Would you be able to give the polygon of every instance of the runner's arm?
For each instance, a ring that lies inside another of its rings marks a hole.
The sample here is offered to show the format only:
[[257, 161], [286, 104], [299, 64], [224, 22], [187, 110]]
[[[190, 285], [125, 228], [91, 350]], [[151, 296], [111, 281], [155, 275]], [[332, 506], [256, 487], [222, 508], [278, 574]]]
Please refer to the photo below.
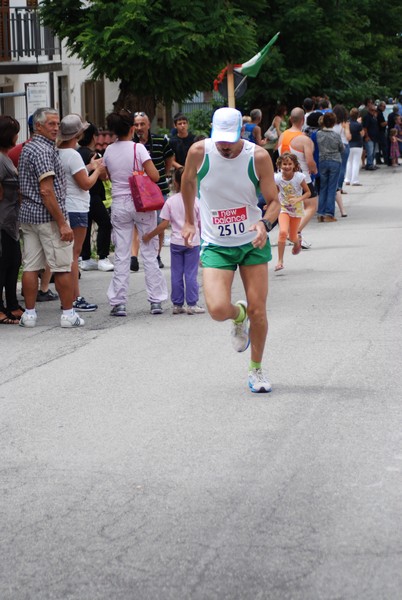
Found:
[[304, 141], [304, 152], [308, 168], [310, 173], [313, 174], [317, 174], [318, 170], [317, 171], [317, 166], [313, 156], [314, 148], [314, 144], [312, 140], [308, 137], [306, 135], [306, 139]]
[[[277, 220], [280, 210], [280, 203], [278, 197], [278, 191], [274, 179], [274, 173], [271, 159], [268, 153], [263, 148], [256, 147], [254, 156], [256, 173], [259, 180], [260, 189], [266, 203], [266, 209], [263, 218], [273, 224]], [[258, 232], [252, 243], [254, 247], [263, 248], [267, 241], [267, 232], [263, 223], [260, 221], [251, 225], [249, 229]]]
[[187, 246], [191, 246], [192, 240], [196, 232], [194, 221], [194, 204], [197, 191], [197, 171], [203, 159], [204, 153], [204, 142], [200, 141], [192, 145], [189, 150], [186, 160], [186, 163], [181, 182], [181, 191], [185, 208], [185, 222], [182, 231], [182, 235]]

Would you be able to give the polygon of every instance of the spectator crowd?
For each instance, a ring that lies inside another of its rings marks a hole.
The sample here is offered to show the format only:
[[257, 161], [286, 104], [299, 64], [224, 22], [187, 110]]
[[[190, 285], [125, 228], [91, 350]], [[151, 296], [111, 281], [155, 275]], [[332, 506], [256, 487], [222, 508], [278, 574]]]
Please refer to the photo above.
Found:
[[[34, 327], [37, 322], [36, 302], [61, 301], [60, 325], [67, 328], [84, 326], [83, 313], [97, 310], [96, 299], [85, 299], [85, 271], [97, 270], [112, 274], [107, 293], [111, 316], [126, 317], [130, 271], [137, 272], [142, 263], [151, 315], [161, 314], [168, 295], [162, 253], [163, 245], [171, 245], [171, 297], [173, 314], [202, 314], [197, 278], [202, 238], [198, 199], [194, 207], [197, 232], [193, 246], [188, 248], [181, 234], [185, 218], [181, 187], [181, 180], [190, 148], [203, 137], [190, 133], [188, 117], [180, 112], [174, 116], [174, 127], [170, 136], [151, 132], [151, 122], [145, 112], [115, 111], [106, 118], [111, 141], [102, 155], [97, 149], [98, 127], [75, 114], [66, 115], [62, 120], [53, 108], [41, 108], [29, 118], [30, 139], [18, 145], [19, 123], [10, 116], [0, 116], [0, 324]], [[348, 216], [342, 203], [347, 186], [362, 186], [359, 175], [361, 169], [372, 172], [383, 166], [398, 168], [402, 149], [402, 98], [392, 104], [367, 98], [361, 104], [348, 108], [340, 104], [332, 105], [327, 97], [306, 97], [302, 107], [294, 107], [289, 114], [285, 105], [279, 103], [267, 132], [262, 130], [263, 113], [258, 107], [242, 118], [241, 138], [264, 149], [271, 157], [280, 204], [277, 271], [284, 269], [285, 245], [291, 241], [294, 255], [311, 247], [303, 233], [313, 216], [321, 223], [337, 222], [336, 206], [342, 219]], [[134, 170], [144, 174], [158, 184], [166, 204], [160, 212], [137, 212], [130, 197], [128, 179]], [[16, 292], [22, 264], [21, 300]], [[264, 211], [265, 199], [259, 194], [259, 208]], [[93, 223], [97, 228], [93, 248]], [[54, 281], [56, 292], [48, 286]]]

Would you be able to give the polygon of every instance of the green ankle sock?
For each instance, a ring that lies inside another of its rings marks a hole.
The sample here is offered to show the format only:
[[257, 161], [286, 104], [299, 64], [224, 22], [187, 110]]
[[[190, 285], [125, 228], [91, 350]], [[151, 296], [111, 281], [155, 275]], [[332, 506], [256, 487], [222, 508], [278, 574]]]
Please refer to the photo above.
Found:
[[260, 369], [261, 367], [261, 363], [250, 361], [250, 370], [256, 369]]
[[239, 308], [239, 313], [238, 317], [234, 320], [234, 323], [238, 324], [243, 322], [245, 320], [246, 316], [246, 310], [242, 303], [237, 305]]

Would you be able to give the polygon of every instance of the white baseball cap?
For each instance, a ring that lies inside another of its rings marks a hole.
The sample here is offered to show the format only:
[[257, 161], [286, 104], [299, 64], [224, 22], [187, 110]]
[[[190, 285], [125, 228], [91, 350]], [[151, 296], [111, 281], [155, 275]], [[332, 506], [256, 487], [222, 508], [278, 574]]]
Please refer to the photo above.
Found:
[[216, 111], [213, 116], [211, 139], [215, 142], [228, 142], [232, 143], [236, 142], [240, 139], [242, 124], [242, 117], [241, 112], [233, 108], [225, 107], [217, 110]]

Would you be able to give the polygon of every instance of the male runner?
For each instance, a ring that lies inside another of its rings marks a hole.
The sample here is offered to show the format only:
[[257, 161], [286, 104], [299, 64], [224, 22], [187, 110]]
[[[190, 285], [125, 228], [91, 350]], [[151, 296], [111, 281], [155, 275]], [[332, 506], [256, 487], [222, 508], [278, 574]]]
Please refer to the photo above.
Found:
[[[280, 211], [272, 164], [269, 154], [261, 147], [240, 138], [242, 123], [241, 113], [234, 108], [220, 108], [214, 114], [211, 138], [196, 143], [189, 149], [182, 181], [182, 194], [186, 210], [186, 219], [182, 233], [186, 242], [189, 246], [195, 233], [193, 218], [193, 207], [196, 194], [200, 199], [201, 227], [201, 260], [203, 268], [203, 284], [206, 303], [211, 317], [216, 321], [232, 320], [232, 342], [236, 351], [244, 352], [251, 341], [251, 358], [248, 383], [252, 392], [270, 392], [272, 388], [267, 376], [263, 373], [261, 365], [268, 327], [266, 308], [268, 288], [268, 262], [272, 258], [268, 234]], [[237, 265], [243, 282], [247, 302], [239, 301], [233, 304], [231, 300], [231, 289]], [[265, 199], [267, 207], [263, 220], [257, 204], [257, 195], [260, 188]]]

